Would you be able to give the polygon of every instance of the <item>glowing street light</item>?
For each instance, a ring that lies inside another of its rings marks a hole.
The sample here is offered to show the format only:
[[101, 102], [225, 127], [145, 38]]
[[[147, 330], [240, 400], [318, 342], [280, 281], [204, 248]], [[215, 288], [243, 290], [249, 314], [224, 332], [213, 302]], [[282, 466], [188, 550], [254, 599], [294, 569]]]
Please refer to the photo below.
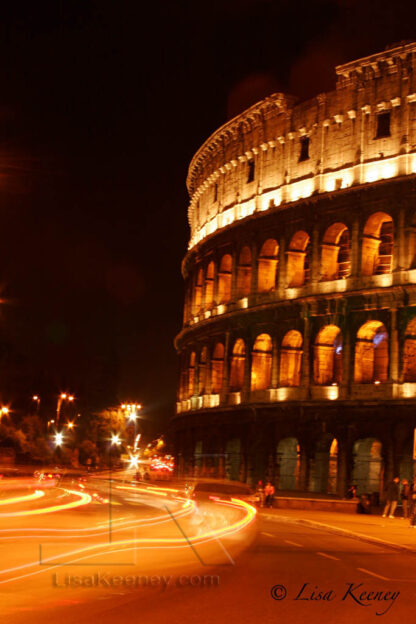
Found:
[[111, 445], [115, 445], [117, 446], [121, 444], [121, 440], [119, 434], [114, 434], [114, 432], [111, 436]]
[[61, 432], [56, 432], [54, 438], [55, 445], [58, 447], [62, 445], [64, 437], [63, 433]]
[[69, 429], [73, 429], [75, 425], [74, 422], [70, 421], [69, 420], [66, 424], [66, 427]]
[[59, 423], [60, 414], [61, 410], [62, 402], [66, 400], [69, 402], [73, 402], [76, 398], [72, 395], [68, 395], [67, 393], [61, 393], [58, 398], [57, 407], [57, 409], [56, 422]]
[[0, 408], [1, 415], [7, 415], [9, 412], [9, 408], [5, 406], [4, 406]]

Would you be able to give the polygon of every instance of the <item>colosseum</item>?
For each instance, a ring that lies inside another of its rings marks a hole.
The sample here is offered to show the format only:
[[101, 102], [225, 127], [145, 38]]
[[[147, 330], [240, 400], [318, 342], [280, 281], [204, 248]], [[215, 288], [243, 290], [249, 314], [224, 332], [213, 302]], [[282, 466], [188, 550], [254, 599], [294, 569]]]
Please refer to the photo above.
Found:
[[392, 476], [413, 477], [413, 440], [416, 423], [416, 42], [401, 44], [370, 56], [336, 67], [336, 89], [299, 103], [292, 95], [273, 93], [221, 127], [204, 143], [193, 158], [188, 172], [190, 243], [181, 267], [185, 283], [184, 322], [175, 344], [181, 363], [176, 413], [171, 423], [179, 474], [237, 479], [253, 484], [260, 479], [272, 479], [277, 489], [332, 493], [343, 497], [350, 483], [358, 484], [358, 492], [379, 493]]

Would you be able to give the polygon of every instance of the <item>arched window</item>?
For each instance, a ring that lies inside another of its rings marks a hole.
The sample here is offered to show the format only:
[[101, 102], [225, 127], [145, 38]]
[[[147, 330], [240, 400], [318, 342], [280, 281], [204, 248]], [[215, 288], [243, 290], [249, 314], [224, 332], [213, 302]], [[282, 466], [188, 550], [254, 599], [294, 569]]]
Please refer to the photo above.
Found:
[[328, 228], [323, 238], [323, 242], [321, 248], [321, 278], [325, 281], [334, 280], [344, 278], [350, 275], [351, 262], [350, 261], [350, 242], [348, 229], [343, 223], [335, 223]]
[[413, 318], [408, 324], [406, 328], [403, 355], [403, 380], [406, 382], [416, 382], [416, 318]]
[[287, 283], [288, 287], [299, 287], [305, 284], [309, 281], [310, 271], [310, 237], [305, 231], [299, 231], [292, 237], [287, 254]]
[[203, 347], [200, 354], [198, 370], [199, 385], [198, 392], [201, 395], [205, 394], [207, 389], [207, 371], [208, 373], [207, 364], [207, 347]]
[[261, 249], [258, 259], [258, 292], [268, 292], [272, 291], [276, 288], [276, 284], [278, 260], [278, 252], [279, 248], [277, 242], [273, 239], [266, 240]]
[[242, 339], [238, 339], [235, 343], [233, 348], [231, 360], [230, 373], [230, 391], [234, 392], [238, 392], [243, 389], [244, 379], [245, 353], [245, 344]]
[[199, 313], [201, 309], [202, 303], [203, 278], [203, 273], [202, 269], [198, 269], [197, 278], [194, 289], [193, 306], [193, 314], [195, 315]]
[[251, 378], [251, 390], [258, 390], [270, 388], [271, 382], [272, 352], [272, 342], [271, 337], [267, 334], [260, 334], [255, 341], [252, 353]]
[[280, 386], [300, 386], [301, 363], [303, 338], [299, 331], [295, 330], [291, 330], [286, 333], [282, 341], [280, 360]]
[[221, 391], [222, 385], [223, 376], [224, 356], [224, 347], [222, 343], [217, 343], [214, 350], [211, 361], [211, 394], [217, 394]]
[[394, 230], [393, 220], [390, 215], [383, 212], [377, 212], [369, 217], [364, 228], [362, 246], [362, 275], [372, 275], [390, 273], [392, 269]]
[[387, 381], [388, 375], [388, 335], [384, 324], [379, 321], [372, 320], [365, 323], [358, 331], [355, 349], [354, 380], [358, 383], [364, 383], [383, 382]]
[[188, 390], [187, 394], [189, 398], [193, 396], [195, 391], [195, 372], [196, 356], [195, 352], [192, 352], [190, 356], [189, 362], [188, 375]]
[[334, 325], [327, 325], [320, 330], [316, 338], [314, 349], [314, 383], [321, 385], [329, 385], [333, 383], [340, 383], [342, 379], [342, 337], [340, 329]]
[[237, 269], [237, 295], [239, 298], [249, 296], [251, 289], [251, 268], [252, 256], [250, 248], [248, 246], [244, 246], [241, 251], [239, 257]]
[[222, 257], [219, 270], [218, 277], [218, 303], [228, 303], [231, 298], [231, 290], [232, 268], [232, 258], [230, 254], [227, 254]]
[[180, 401], [184, 400], [188, 398], [188, 357], [186, 354], [182, 354], [181, 359], [180, 377], [178, 397]]
[[208, 265], [206, 273], [205, 282], [205, 307], [208, 311], [213, 305], [214, 285], [214, 263], [212, 260]]

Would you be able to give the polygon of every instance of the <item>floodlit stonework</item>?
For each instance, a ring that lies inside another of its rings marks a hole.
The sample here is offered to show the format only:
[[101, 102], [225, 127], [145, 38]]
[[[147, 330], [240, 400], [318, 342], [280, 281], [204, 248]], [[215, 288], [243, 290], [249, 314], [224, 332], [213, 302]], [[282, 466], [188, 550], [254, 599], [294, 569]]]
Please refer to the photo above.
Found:
[[188, 173], [190, 245], [182, 267], [186, 290], [183, 329], [175, 340], [181, 363], [176, 417], [171, 422], [181, 474], [227, 477], [252, 482], [270, 477], [281, 490], [299, 489], [344, 494], [349, 483], [357, 483], [360, 492], [380, 492], [386, 479], [396, 474], [409, 478], [413, 473], [412, 457], [413, 429], [416, 425], [416, 43], [410, 43], [337, 67], [337, 90], [300, 103], [287, 94], [273, 94], [224, 125], [208, 139], [193, 158]]

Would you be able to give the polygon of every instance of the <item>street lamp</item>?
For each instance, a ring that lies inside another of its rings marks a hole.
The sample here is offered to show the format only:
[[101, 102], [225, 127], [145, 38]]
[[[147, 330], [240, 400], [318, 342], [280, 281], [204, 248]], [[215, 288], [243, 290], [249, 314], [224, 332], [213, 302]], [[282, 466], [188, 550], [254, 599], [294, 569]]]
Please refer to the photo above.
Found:
[[40, 399], [39, 395], [34, 395], [33, 394], [32, 399], [36, 404], [36, 413], [39, 413], [40, 403]]
[[68, 395], [67, 393], [61, 393], [58, 398], [57, 407], [57, 409], [56, 422], [59, 423], [60, 414], [63, 401], [67, 400], [68, 402], [72, 402], [76, 399], [73, 395]]
[[9, 408], [5, 406], [1, 407], [0, 411], [1, 415], [7, 415], [9, 412]]
[[64, 436], [62, 432], [56, 432], [54, 436], [54, 440], [56, 447], [60, 447], [62, 445]]

